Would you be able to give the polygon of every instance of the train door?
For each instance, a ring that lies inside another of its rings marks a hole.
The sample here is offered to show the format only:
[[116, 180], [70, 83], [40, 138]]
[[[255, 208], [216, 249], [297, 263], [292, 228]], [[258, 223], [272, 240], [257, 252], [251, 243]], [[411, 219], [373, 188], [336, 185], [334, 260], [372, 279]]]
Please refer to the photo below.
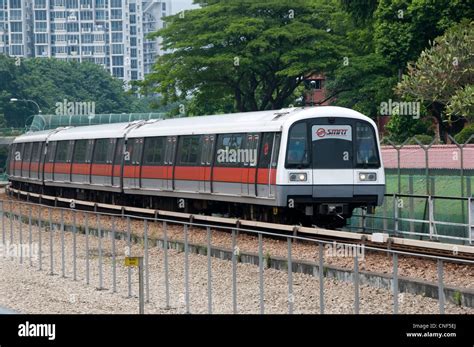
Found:
[[177, 136], [168, 136], [166, 140], [166, 147], [164, 164], [165, 168], [165, 176], [163, 180], [162, 179], [163, 184], [162, 188], [165, 190], [173, 190], [173, 168], [177, 143]]
[[24, 178], [29, 178], [30, 176], [30, 164], [32, 147], [33, 143], [29, 142], [25, 144], [23, 154], [21, 172], [21, 176]]
[[258, 160], [257, 183], [257, 196], [269, 198], [275, 197], [276, 174], [281, 134], [279, 133], [264, 133], [262, 136], [262, 142], [260, 146], [260, 152]]
[[212, 160], [214, 149], [215, 135], [204, 135], [201, 150], [201, 165], [199, 171], [200, 171], [199, 192], [210, 193], [211, 191], [211, 170]]
[[122, 166], [122, 162], [124, 155], [124, 139], [122, 138], [118, 138], [120, 139], [116, 139], [116, 142], [114, 150], [114, 157], [112, 165], [113, 169], [112, 170], [112, 185], [115, 187], [119, 187], [121, 186]]
[[137, 138], [135, 139], [134, 140], [134, 149], [132, 154], [133, 176], [133, 187], [136, 188], [140, 188], [140, 177], [141, 173], [140, 171], [141, 167], [142, 155], [144, 139], [142, 138]]
[[311, 150], [312, 156], [311, 160], [313, 171], [313, 197], [353, 197], [354, 174], [353, 163], [353, 129], [351, 120], [339, 117], [326, 117], [324, 118], [318, 118], [310, 121], [310, 127], [311, 135], [309, 139], [311, 142]]
[[246, 143], [243, 150], [238, 153], [237, 152], [238, 160], [241, 164], [242, 169], [241, 172], [242, 173], [241, 180], [241, 191], [242, 195], [255, 196], [256, 194], [255, 188], [257, 168], [257, 157], [258, 149], [260, 138], [260, 134], [252, 133], [247, 134]]
[[14, 175], [18, 177], [21, 177], [22, 166], [24, 151], [24, 147], [25, 143], [19, 143], [16, 145], [15, 152], [15, 171]]

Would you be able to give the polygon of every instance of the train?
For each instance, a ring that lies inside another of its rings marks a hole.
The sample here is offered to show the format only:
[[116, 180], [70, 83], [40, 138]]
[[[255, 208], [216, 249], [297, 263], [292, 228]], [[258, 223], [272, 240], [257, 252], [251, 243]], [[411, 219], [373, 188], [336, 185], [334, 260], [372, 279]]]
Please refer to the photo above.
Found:
[[334, 228], [345, 226], [355, 208], [364, 208], [370, 213], [383, 202], [385, 191], [385, 179], [377, 128], [373, 120], [354, 110], [333, 106], [320, 106], [193, 117], [187, 117], [61, 128], [26, 133], [16, 138], [10, 146], [7, 167], [10, 187], [33, 193], [120, 205], [240, 218], [268, 222]]

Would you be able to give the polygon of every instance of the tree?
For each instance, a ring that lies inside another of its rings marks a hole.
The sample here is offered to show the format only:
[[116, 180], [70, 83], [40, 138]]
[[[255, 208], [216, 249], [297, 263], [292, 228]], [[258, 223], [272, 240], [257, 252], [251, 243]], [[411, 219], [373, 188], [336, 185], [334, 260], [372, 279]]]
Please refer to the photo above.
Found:
[[335, 12], [337, 1], [312, 0], [288, 2], [273, 0], [237, 1], [214, 0], [210, 1], [197, 1], [203, 8], [188, 11], [172, 16], [166, 18], [166, 27], [155, 33], [152, 37], [162, 36], [164, 48], [170, 52], [158, 58], [152, 73], [147, 76], [142, 86], [142, 91], [163, 94], [163, 103], [180, 102], [192, 96], [192, 108], [201, 112], [211, 113], [224, 110], [249, 111], [281, 108], [295, 102], [295, 92], [306, 76], [316, 73], [330, 73], [342, 60], [346, 47], [342, 44], [343, 34], [332, 19], [341, 14]]
[[468, 0], [380, 0], [374, 15], [374, 38], [376, 51], [388, 59], [390, 64], [397, 67], [400, 76], [407, 63], [416, 59], [423, 49], [429, 45], [429, 41], [444, 33], [446, 29], [459, 22], [464, 18], [474, 18], [474, 11], [472, 5]]
[[67, 62], [54, 59], [37, 58], [17, 60], [0, 54], [0, 114], [4, 114], [8, 126], [15, 127], [25, 127], [25, 122], [31, 120], [30, 116], [39, 113], [37, 108], [32, 102], [20, 102], [10, 103], [11, 98], [35, 100], [39, 105], [43, 114], [56, 114], [56, 103], [61, 103], [65, 99], [72, 102], [95, 102], [95, 113], [128, 113], [140, 108], [140, 101], [133, 96], [126, 93], [123, 88], [123, 82], [110, 76], [109, 72], [98, 65], [90, 63]]
[[[446, 140], [446, 132], [457, 132], [451, 128], [455, 122], [460, 123], [452, 116], [458, 111], [461, 118], [465, 110], [472, 109], [472, 86], [474, 78], [474, 58], [472, 54], [472, 43], [474, 39], [474, 22], [464, 21], [447, 30], [445, 34], [435, 39], [431, 47], [422, 52], [416, 63], [408, 65], [407, 72], [403, 77], [401, 82], [397, 85], [396, 90], [401, 96], [414, 98], [426, 103], [429, 109], [440, 125], [441, 136]], [[448, 106], [449, 115], [445, 112]]]

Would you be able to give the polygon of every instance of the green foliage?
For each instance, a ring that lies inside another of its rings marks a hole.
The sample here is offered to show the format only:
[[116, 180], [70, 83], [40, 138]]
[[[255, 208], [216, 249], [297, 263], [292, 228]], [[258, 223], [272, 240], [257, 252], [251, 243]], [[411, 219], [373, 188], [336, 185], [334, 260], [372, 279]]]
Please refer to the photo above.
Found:
[[446, 109], [446, 113], [450, 119], [456, 115], [464, 118], [468, 121], [474, 121], [474, 85], [470, 84], [456, 90], [451, 98], [448, 103]]
[[465, 18], [474, 18], [474, 9], [468, 0], [387, 0], [380, 0], [375, 13], [374, 36], [377, 51], [389, 60], [390, 64], [402, 69], [407, 62], [415, 60], [422, 50], [426, 48], [430, 40], [442, 34], [448, 28]]
[[455, 304], [459, 306], [463, 305], [462, 304], [462, 295], [460, 291], [455, 291], [453, 294], [453, 299]]
[[433, 137], [429, 135], [423, 134], [415, 134], [407, 143], [407, 144], [412, 145], [419, 145], [420, 143], [424, 145], [428, 145], [432, 143], [433, 141]]
[[402, 115], [392, 115], [389, 122], [385, 128], [388, 133], [388, 138], [393, 142], [399, 144], [403, 143], [407, 139], [412, 137], [416, 135], [421, 142], [420, 136], [427, 136], [432, 140], [433, 131], [430, 129], [430, 125], [427, 120], [419, 119], [414, 119], [413, 117]]
[[[460, 132], [454, 136], [455, 139], [457, 143], [463, 144], [467, 142], [470, 139], [469, 143], [474, 143], [474, 123], [472, 124], [470, 124], [467, 126]], [[472, 139], [471, 137], [472, 135]]]
[[140, 101], [135, 97], [124, 92], [123, 82], [110, 76], [109, 72], [98, 65], [90, 63], [65, 62], [61, 60], [40, 58], [22, 59], [19, 64], [15, 64], [15, 59], [0, 54], [0, 114], [4, 114], [8, 126], [17, 127], [24, 127], [26, 122], [31, 120], [30, 116], [38, 113], [37, 107], [31, 102], [18, 102], [10, 103], [10, 98], [35, 100], [39, 105], [43, 114], [50, 113], [54, 114], [56, 110], [56, 104], [66, 99], [73, 102], [95, 102], [95, 113], [116, 113], [141, 111]]
[[252, 1], [198, 1], [202, 8], [186, 11], [182, 19], [179, 14], [167, 17], [167, 25], [152, 36], [162, 36], [164, 48], [172, 52], [158, 58], [153, 71], [141, 85], [143, 93], [161, 93], [164, 104], [192, 99], [186, 110], [187, 114], [215, 113], [232, 110], [245, 111], [276, 109], [293, 104], [298, 96], [295, 92], [302, 82], [304, 77], [316, 73], [330, 73], [341, 61], [346, 48], [343, 43], [343, 33], [336, 23], [336, 18], [340, 19], [341, 13], [333, 10], [338, 6], [337, 1], [319, 0], [297, 1], [292, 2], [256, 0]]
[[[430, 48], [422, 52], [416, 63], [408, 65], [408, 70], [401, 81], [397, 86], [397, 92], [404, 97], [412, 97], [431, 104], [436, 103], [443, 108], [450, 103], [450, 113], [463, 112], [472, 108], [472, 95], [465, 95], [472, 92], [472, 78], [474, 70], [474, 58], [472, 54], [472, 43], [474, 39], [474, 23], [465, 21], [460, 24], [453, 26], [443, 35], [435, 39]], [[459, 102], [467, 100], [471, 105], [464, 106]], [[443, 112], [441, 121], [446, 120]], [[465, 88], [462, 92], [459, 88]], [[447, 120], [452, 120], [449, 116]]]

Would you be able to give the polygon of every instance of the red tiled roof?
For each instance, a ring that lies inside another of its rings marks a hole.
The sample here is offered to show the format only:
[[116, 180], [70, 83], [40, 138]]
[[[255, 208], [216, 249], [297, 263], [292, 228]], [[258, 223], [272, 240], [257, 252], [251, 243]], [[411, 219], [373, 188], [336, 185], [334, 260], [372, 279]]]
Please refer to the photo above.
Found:
[[[461, 169], [461, 156], [460, 149], [454, 145], [433, 145], [428, 151], [428, 168], [447, 169]], [[406, 145], [400, 151], [400, 168], [407, 168], [424, 169], [426, 165], [425, 150], [417, 145]], [[391, 146], [382, 146], [382, 155], [384, 166], [387, 168], [397, 168], [397, 151]], [[463, 152], [464, 169], [474, 169], [474, 145], [465, 145]]]

